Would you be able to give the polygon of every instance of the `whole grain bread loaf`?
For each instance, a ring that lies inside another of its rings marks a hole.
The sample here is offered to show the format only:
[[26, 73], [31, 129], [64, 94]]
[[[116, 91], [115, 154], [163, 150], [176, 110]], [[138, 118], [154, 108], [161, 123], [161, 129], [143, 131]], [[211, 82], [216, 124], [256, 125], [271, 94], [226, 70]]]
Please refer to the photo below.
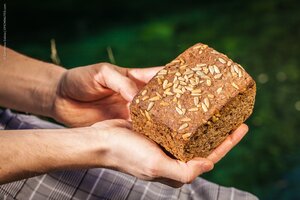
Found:
[[133, 126], [133, 130], [146, 136], [153, 140], [177, 158], [183, 161], [187, 161], [195, 157], [207, 157], [226, 137], [249, 117], [252, 112], [254, 105], [256, 90], [256, 86], [255, 82], [243, 68], [238, 64], [234, 62], [225, 55], [220, 53], [204, 44], [198, 43], [185, 51], [159, 71], [139, 93], [135, 97], [130, 107]]

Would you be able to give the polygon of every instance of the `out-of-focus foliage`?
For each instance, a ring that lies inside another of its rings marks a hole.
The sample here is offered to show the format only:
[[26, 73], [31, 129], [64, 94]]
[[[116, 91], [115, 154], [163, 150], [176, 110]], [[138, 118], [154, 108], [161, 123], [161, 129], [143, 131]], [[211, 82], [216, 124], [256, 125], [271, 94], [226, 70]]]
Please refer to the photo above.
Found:
[[185, 49], [197, 42], [203, 42], [226, 54], [234, 60], [240, 63], [257, 80], [257, 94], [255, 110], [251, 118], [247, 122], [251, 128], [247, 137], [218, 164], [213, 171], [203, 176], [209, 180], [223, 185], [236, 187], [253, 193], [264, 199], [300, 199], [300, 71], [300, 2], [295, 0], [237, 1], [210, 2], [190, 1], [133, 1], [77, 1], [63, 0], [55, 2], [31, 0], [32, 1], [7, 2], [7, 45], [26, 54], [43, 60], [50, 61], [50, 38], [56, 39], [58, 53], [64, 66], [69, 68], [99, 62], [108, 61], [107, 46], [111, 47], [116, 63], [121, 66], [134, 67], [145, 67], [165, 64]]

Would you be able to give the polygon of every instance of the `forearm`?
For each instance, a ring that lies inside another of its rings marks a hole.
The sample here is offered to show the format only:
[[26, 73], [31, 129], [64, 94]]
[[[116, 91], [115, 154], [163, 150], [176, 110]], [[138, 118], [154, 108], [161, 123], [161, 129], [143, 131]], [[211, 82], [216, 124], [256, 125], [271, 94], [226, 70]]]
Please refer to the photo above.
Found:
[[64, 129], [42, 130], [27, 130], [5, 131], [0, 131], [0, 184], [1, 184], [30, 177], [40, 174], [62, 169], [72, 169], [98, 167], [104, 163], [105, 156], [107, 149], [105, 141], [105, 133], [101, 134], [95, 134], [88, 129], [90, 128], [79, 128], [75, 129]]
[[[6, 49], [7, 53], [5, 58], [1, 57], [0, 68], [0, 106], [15, 109], [21, 111], [47, 116], [51, 116], [52, 101], [54, 97], [59, 80], [65, 71], [66, 70], [56, 65], [36, 60], [22, 55], [7, 48]], [[2, 52], [3, 47], [0, 46]]]

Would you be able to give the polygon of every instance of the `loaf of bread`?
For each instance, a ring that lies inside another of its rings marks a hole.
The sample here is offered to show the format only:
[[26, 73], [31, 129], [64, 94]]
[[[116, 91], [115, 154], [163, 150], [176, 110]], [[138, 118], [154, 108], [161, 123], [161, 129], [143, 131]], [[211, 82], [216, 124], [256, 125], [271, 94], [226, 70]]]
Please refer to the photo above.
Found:
[[220, 53], [204, 44], [198, 43], [188, 49], [171, 62], [165, 65], [164, 69], [160, 70], [149, 82], [135, 97], [130, 107], [133, 130], [137, 132], [145, 135], [157, 143], [176, 158], [183, 161], [188, 161], [195, 157], [206, 157], [219, 145], [224, 141], [227, 136], [247, 119], [252, 112], [254, 105], [256, 90], [256, 86], [255, 82], [243, 68], [238, 64], [234, 62], [225, 55]]

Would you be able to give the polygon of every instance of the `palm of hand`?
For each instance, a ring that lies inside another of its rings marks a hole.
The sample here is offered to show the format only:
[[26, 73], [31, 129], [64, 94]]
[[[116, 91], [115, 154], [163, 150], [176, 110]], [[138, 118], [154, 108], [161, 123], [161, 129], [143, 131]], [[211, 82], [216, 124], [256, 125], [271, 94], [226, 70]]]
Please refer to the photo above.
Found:
[[99, 121], [110, 119], [129, 119], [129, 104], [133, 96], [137, 93], [138, 89], [144, 86], [160, 68], [136, 69], [132, 69], [120, 68], [116, 66], [108, 64], [99, 64], [85, 67], [81, 67], [70, 70], [62, 77], [57, 92], [57, 96], [55, 100], [54, 118], [66, 125], [74, 127], [91, 125]]

